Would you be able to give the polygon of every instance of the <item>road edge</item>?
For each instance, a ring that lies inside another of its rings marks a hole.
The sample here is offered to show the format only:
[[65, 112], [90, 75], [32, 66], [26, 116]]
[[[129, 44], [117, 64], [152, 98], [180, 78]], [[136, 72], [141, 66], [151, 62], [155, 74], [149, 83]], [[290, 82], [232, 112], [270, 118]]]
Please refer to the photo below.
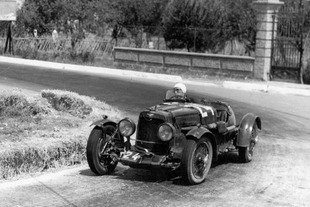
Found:
[[136, 71], [120, 69], [114, 69], [103, 67], [88, 66], [73, 64], [50, 62], [46, 61], [25, 59], [13, 57], [0, 56], [0, 62], [23, 65], [38, 67], [41, 67], [46, 69], [63, 70], [70, 72], [75, 72], [85, 74], [89, 74], [107, 77], [120, 77], [132, 79], [162, 80], [170, 82], [183, 82], [190, 85], [195, 85], [217, 87], [221, 87], [229, 89], [242, 90], [257, 92], [270, 93], [274, 93], [286, 95], [310, 96], [310, 85], [305, 85], [289, 83], [268, 81], [259, 81], [251, 80], [251, 82], [225, 81], [218, 83], [210, 83], [206, 81], [196, 80], [187, 80], [182, 78], [181, 76], [156, 73], [152, 73]]
[[72, 64], [62, 63], [50, 62], [46, 61], [34, 60], [11, 57], [0, 56], [0, 62], [15, 64], [46, 68], [46, 69], [65, 70], [71, 72], [75, 72], [87, 74], [90, 74], [114, 77], [118, 77], [120, 76], [130, 78], [154, 79], [156, 80], [159, 79], [167, 81], [176, 82], [182, 82], [182, 76], [153, 73], [135, 71], [118, 69], [114, 69], [103, 67], [88, 66]]

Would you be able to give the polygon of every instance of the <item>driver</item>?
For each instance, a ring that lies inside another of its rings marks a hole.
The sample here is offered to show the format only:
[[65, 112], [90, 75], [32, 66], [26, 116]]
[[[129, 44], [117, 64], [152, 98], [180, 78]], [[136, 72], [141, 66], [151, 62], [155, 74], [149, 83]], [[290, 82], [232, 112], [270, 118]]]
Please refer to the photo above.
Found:
[[174, 93], [176, 96], [180, 96], [184, 98], [186, 98], [186, 93], [187, 89], [185, 85], [186, 84], [181, 83], [177, 83], [177, 85], [176, 83], [173, 89]]
[[191, 102], [189, 98], [188, 98], [186, 94], [187, 90], [186, 86], [184, 85], [186, 84], [180, 83], [176, 83], [173, 88], [172, 90], [168, 90], [166, 94], [166, 100], [178, 99], [182, 100], [182, 99], [187, 102]]

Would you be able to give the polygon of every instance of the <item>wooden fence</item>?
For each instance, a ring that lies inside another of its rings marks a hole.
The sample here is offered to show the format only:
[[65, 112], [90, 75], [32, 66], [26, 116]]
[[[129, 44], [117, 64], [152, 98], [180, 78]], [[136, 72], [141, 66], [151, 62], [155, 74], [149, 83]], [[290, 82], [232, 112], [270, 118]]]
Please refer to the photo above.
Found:
[[[28, 51], [29, 49], [36, 50], [40, 52], [45, 52], [47, 53], [64, 51], [73, 50], [78, 53], [83, 53], [87, 52], [91, 53], [96, 56], [101, 56], [105, 54], [111, 54], [113, 50], [113, 46], [114, 46], [112, 42], [107, 40], [90, 40], [86, 39], [73, 43], [70, 38], [59, 38], [55, 41], [51, 38], [13, 38], [13, 51], [19, 50]], [[6, 39], [4, 38], [0, 38], [0, 47], [1, 53], [3, 53]]]

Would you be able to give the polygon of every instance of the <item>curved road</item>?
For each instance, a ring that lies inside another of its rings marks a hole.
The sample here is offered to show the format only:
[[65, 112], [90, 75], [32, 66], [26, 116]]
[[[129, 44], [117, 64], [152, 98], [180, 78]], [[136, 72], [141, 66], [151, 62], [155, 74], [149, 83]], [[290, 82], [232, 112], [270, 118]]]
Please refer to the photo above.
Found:
[[[206, 97], [210, 99], [219, 99], [230, 103], [235, 111], [238, 121], [246, 112], [252, 112], [262, 117], [263, 127], [259, 142], [255, 150], [254, 160], [246, 165], [238, 163], [236, 154], [232, 153], [221, 156], [219, 162], [211, 168], [205, 183], [195, 186], [186, 186], [178, 179], [172, 179], [159, 171], [154, 172], [132, 169], [119, 165], [113, 175], [100, 177], [94, 176], [86, 165], [52, 174], [36, 177], [27, 181], [7, 182], [0, 183], [0, 206], [205, 206], [209, 205], [214, 206], [228, 205], [233, 206], [308, 206], [310, 199], [310, 180], [309, 176], [310, 168], [310, 115], [309, 98], [304, 97], [276, 95], [230, 90], [217, 87], [212, 87], [189, 85], [189, 94], [194, 97]], [[77, 74], [0, 63], [0, 83], [36, 90], [47, 88], [64, 89], [77, 92], [85, 95], [94, 96], [135, 116], [144, 108], [158, 103], [163, 97], [166, 89], [174, 84], [161, 81], [146, 82], [142, 80], [135, 82], [125, 79], [115, 79]]]

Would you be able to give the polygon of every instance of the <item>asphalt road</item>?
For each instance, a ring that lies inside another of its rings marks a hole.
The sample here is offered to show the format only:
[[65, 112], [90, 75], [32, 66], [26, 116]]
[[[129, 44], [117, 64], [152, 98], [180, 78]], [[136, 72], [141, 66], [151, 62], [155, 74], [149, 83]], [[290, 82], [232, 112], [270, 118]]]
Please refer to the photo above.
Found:
[[[205, 206], [209, 205], [216, 206], [228, 205], [233, 206], [308, 206], [310, 199], [310, 180], [309, 176], [310, 168], [310, 115], [309, 98], [305, 97], [276, 95], [230, 90], [218, 87], [210, 87], [189, 85], [189, 95], [195, 98], [204, 97], [211, 99], [218, 99], [230, 103], [236, 114], [238, 122], [246, 112], [252, 112], [262, 117], [263, 129], [260, 135], [260, 139], [255, 151], [254, 159], [251, 163], [239, 164], [234, 153], [221, 156], [219, 162], [211, 169], [205, 182], [196, 186], [186, 186], [177, 179], [171, 179], [159, 171], [153, 172], [128, 168], [120, 165], [114, 175], [98, 177], [93, 175], [86, 165], [68, 170], [16, 182], [0, 182], [0, 206]], [[163, 81], [146, 82], [142, 80], [135, 82], [128, 79], [115, 79], [89, 76], [78, 74], [16, 66], [7, 64], [0, 64], [0, 83], [36, 90], [47, 88], [64, 89], [77, 92], [84, 95], [94, 96], [135, 116], [144, 108], [158, 103], [163, 99], [166, 89], [174, 85]]]

